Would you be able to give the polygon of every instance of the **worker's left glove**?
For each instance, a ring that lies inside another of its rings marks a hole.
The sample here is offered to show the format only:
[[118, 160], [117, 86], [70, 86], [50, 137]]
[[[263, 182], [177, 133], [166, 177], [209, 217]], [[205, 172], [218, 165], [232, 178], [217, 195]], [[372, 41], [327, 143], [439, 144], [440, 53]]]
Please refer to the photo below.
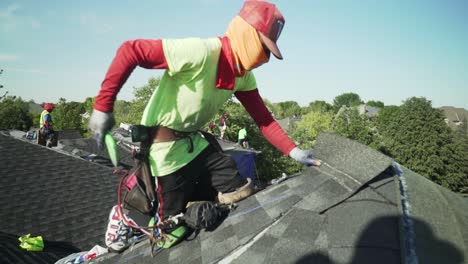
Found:
[[108, 113], [99, 111], [99, 110], [94, 109], [89, 122], [89, 126], [93, 133], [93, 137], [96, 139], [99, 150], [104, 148], [104, 137], [105, 133], [111, 130], [115, 122], [114, 119], [112, 112]]
[[298, 162], [305, 165], [310, 166], [320, 166], [321, 162], [318, 160], [316, 160], [312, 159], [312, 151], [310, 150], [303, 150], [298, 147], [296, 147], [289, 152], [289, 156]]

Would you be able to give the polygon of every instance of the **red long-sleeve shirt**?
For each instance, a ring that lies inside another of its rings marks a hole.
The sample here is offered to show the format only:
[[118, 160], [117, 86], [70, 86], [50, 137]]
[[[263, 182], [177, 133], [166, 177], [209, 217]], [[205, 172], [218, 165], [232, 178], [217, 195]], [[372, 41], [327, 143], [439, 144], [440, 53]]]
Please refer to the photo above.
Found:
[[[163, 50], [162, 40], [156, 40], [136, 39], [138, 40], [127, 41], [122, 44], [118, 50], [108, 70], [94, 105], [94, 109], [104, 112], [112, 112], [114, 103], [118, 93], [136, 66], [138, 66], [148, 69], [167, 69], [168, 65]], [[265, 138], [274, 146], [286, 155], [296, 146], [273, 118], [264, 103], [257, 89], [256, 90], [241, 92], [235, 92], [235, 95], [254, 120]], [[221, 83], [228, 87], [233, 87], [235, 76], [232, 71], [233, 67], [232, 57], [228, 39], [222, 38], [222, 49], [218, 66], [218, 73], [217, 84]]]

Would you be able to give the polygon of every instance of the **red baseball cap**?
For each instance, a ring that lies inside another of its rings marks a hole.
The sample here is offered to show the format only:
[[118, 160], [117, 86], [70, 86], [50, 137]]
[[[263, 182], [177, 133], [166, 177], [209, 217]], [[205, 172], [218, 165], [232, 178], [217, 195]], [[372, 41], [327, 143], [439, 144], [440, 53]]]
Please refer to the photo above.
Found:
[[50, 112], [51, 111], [54, 109], [54, 104], [50, 103], [45, 103], [43, 108], [48, 111]]
[[282, 55], [276, 43], [280, 35], [285, 23], [285, 20], [283, 16], [274, 4], [260, 0], [246, 0], [239, 14], [245, 21], [256, 29], [262, 41], [269, 50], [279, 59], [283, 59]]

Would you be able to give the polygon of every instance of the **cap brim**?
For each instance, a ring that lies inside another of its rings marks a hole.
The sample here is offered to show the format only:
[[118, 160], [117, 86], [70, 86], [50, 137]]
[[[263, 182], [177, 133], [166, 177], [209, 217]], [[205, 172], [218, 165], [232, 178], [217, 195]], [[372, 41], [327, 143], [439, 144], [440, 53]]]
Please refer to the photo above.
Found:
[[282, 60], [283, 58], [283, 57], [277, 45], [273, 41], [266, 37], [263, 33], [259, 32], [258, 31], [261, 40], [265, 45], [273, 54], [277, 59]]

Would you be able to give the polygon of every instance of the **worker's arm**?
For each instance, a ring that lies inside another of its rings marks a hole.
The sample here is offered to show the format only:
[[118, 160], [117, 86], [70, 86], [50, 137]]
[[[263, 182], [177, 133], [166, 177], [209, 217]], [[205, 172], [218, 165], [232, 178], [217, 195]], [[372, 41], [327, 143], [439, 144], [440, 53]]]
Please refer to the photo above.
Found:
[[99, 148], [103, 148], [104, 143], [103, 140], [104, 136], [113, 126], [115, 122], [112, 113], [115, 100], [118, 93], [136, 66], [138, 66], [149, 69], [166, 69], [168, 66], [163, 51], [162, 40], [149, 40], [137, 39], [139, 40], [128, 41], [124, 42], [118, 50], [108, 70], [104, 80], [101, 85], [101, 89], [96, 99], [93, 112], [90, 118], [89, 126], [93, 132]]
[[118, 93], [136, 66], [139, 66], [148, 69], [167, 69], [168, 66], [163, 51], [162, 40], [156, 40], [136, 39], [138, 40], [127, 41], [122, 44], [118, 50], [108, 70], [104, 80], [101, 85], [101, 89], [97, 97], [93, 108], [99, 111], [108, 113], [113, 111], [113, 106]]
[[50, 114], [46, 114], [44, 117], [44, 124], [43, 126], [48, 129], [52, 129], [52, 119]]
[[248, 91], [236, 92], [235, 95], [245, 108], [254, 120], [259, 128], [261, 132], [268, 141], [274, 146], [288, 156], [292, 149], [297, 147], [274, 119], [271, 114], [266, 107], [257, 89]]
[[260, 129], [265, 138], [274, 146], [286, 155], [303, 164], [309, 166], [320, 166], [320, 161], [312, 159], [312, 154], [311, 150], [303, 150], [296, 146], [274, 119], [266, 107], [257, 89], [249, 91], [236, 92], [235, 95], [250, 114]]

